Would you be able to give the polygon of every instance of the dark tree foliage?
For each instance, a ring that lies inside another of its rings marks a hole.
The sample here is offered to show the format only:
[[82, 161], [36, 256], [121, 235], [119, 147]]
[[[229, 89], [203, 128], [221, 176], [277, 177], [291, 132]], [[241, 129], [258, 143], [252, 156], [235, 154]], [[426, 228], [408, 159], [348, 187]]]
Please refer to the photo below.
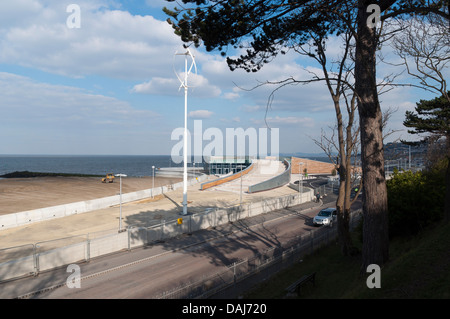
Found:
[[[169, 16], [168, 21], [172, 26], [183, 42], [197, 46], [204, 45], [207, 51], [219, 50], [223, 56], [227, 55], [228, 47], [246, 50], [238, 59], [228, 58], [228, 63], [231, 69], [242, 68], [246, 70], [255, 72], [278, 55], [294, 45], [301, 45], [305, 43], [311, 38], [311, 34], [326, 36], [341, 33], [350, 28], [355, 33], [355, 19], [359, 0], [334, 0], [328, 1], [316, 0], [180, 0], [185, 5], [181, 8], [163, 9], [165, 13]], [[385, 11], [381, 20], [402, 14], [413, 13], [426, 14], [433, 11], [443, 15], [442, 8], [448, 1], [395, 1], [391, 0], [379, 1], [370, 0], [365, 6], [372, 4], [379, 4], [381, 11]], [[165, 0], [172, 3], [176, 0]]]
[[416, 104], [415, 111], [406, 111], [406, 118], [403, 124], [407, 127], [413, 129], [407, 131], [412, 134], [428, 133], [440, 135], [443, 137], [450, 137], [450, 101], [444, 96], [440, 97], [429, 100], [421, 100]]
[[[380, 44], [379, 34], [376, 29], [369, 21], [379, 19], [380, 21], [412, 14], [438, 14], [449, 20], [448, 1], [416, 0], [332, 0], [328, 1], [320, 0], [177, 0], [183, 2], [183, 8], [164, 9], [175, 32], [187, 45], [204, 46], [208, 51], [219, 50], [227, 59], [230, 69], [242, 68], [249, 72], [256, 72], [267, 63], [271, 62], [276, 56], [305, 43], [313, 36], [319, 36], [325, 40], [330, 36], [339, 34], [345, 31], [352, 33], [356, 43], [355, 66], [355, 92], [357, 96], [360, 122], [363, 183], [364, 238], [361, 269], [364, 273], [369, 264], [383, 265], [388, 259], [388, 212], [386, 182], [384, 175], [384, 165], [382, 123], [382, 115], [378, 98], [376, 78], [376, 59], [375, 54]], [[368, 7], [375, 4], [380, 8], [380, 17], [374, 16]], [[229, 48], [238, 50], [239, 57], [233, 57], [234, 52], [228, 53]], [[176, 0], [166, 0], [171, 3]]]
[[389, 216], [389, 231], [390, 237], [415, 235], [430, 225], [441, 221], [443, 215], [445, 188], [445, 181], [442, 173], [446, 169], [438, 166], [423, 172], [419, 171], [414, 173], [410, 171], [404, 172], [395, 171], [393, 176], [387, 183], [388, 190]]
[[356, 1], [344, 1], [340, 0], [328, 1], [312, 1], [304, 0], [296, 1], [286, 0], [270, 1], [266, 0], [252, 1], [233, 0], [229, 1], [202, 1], [182, 0], [185, 4], [194, 3], [198, 6], [194, 9], [176, 9], [170, 10], [165, 7], [164, 11], [173, 19], [168, 20], [182, 40], [186, 43], [192, 43], [196, 46], [203, 44], [207, 51], [218, 50], [225, 56], [229, 47], [246, 51], [237, 59], [227, 58], [230, 69], [242, 68], [248, 71], [256, 72], [264, 65], [293, 45], [300, 45], [308, 41], [312, 33], [323, 36], [342, 33], [346, 27], [345, 23], [350, 17]]
[[[406, 112], [406, 118], [403, 124], [407, 127], [412, 129], [407, 131], [412, 134], [418, 134], [425, 133], [429, 135], [417, 143], [426, 143], [430, 140], [430, 136], [445, 139], [445, 148], [444, 153], [447, 160], [446, 179], [446, 189], [444, 214], [446, 223], [450, 221], [450, 100], [443, 95], [442, 96], [431, 100], [420, 100], [416, 105], [415, 112], [409, 111]], [[450, 92], [446, 95], [449, 96]]]

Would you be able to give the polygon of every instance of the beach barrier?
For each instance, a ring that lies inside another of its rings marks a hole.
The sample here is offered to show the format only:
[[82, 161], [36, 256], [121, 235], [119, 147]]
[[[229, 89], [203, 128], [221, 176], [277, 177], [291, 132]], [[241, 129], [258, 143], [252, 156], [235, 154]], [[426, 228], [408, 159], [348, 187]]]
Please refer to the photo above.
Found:
[[272, 178], [257, 184], [252, 185], [248, 187], [248, 193], [253, 193], [262, 191], [266, 191], [272, 189], [283, 186], [284, 185], [289, 184], [291, 177], [291, 167], [290, 163], [286, 160], [283, 161], [283, 162], [286, 168], [284, 172]]
[[[120, 204], [120, 195], [119, 195], [90, 200], [77, 202], [21, 212], [3, 215], [0, 216], [0, 231], [4, 229], [12, 228], [36, 222], [44, 221], [52, 219], [65, 217], [76, 214], [79, 214], [106, 208]], [[122, 203], [126, 203], [148, 198], [169, 192], [183, 187], [183, 182], [173, 184], [129, 193], [122, 194]], [[207, 175], [202, 175], [188, 180], [188, 186], [200, 183], [207, 179]]]
[[245, 169], [234, 174], [219, 178], [215, 180], [203, 183], [200, 188], [201, 190], [205, 190], [209, 188], [223, 184], [237, 179], [244, 175], [248, 174], [249, 172], [253, 170], [254, 166], [254, 165], [253, 161], [252, 164]]
[[209, 209], [204, 212], [184, 216], [181, 224], [178, 219], [163, 221], [160, 224], [148, 227], [140, 227], [130, 226], [123, 232], [118, 232], [116, 228], [108, 233], [82, 235], [15, 247], [0, 249], [0, 282], [26, 276], [37, 275], [43, 271], [60, 267], [74, 263], [87, 262], [92, 258], [117, 252], [145, 246], [157, 242], [183, 234], [188, 234], [202, 229], [206, 229], [234, 222], [246, 218], [255, 216], [313, 200], [314, 190], [310, 189], [301, 194], [294, 194], [227, 208]]

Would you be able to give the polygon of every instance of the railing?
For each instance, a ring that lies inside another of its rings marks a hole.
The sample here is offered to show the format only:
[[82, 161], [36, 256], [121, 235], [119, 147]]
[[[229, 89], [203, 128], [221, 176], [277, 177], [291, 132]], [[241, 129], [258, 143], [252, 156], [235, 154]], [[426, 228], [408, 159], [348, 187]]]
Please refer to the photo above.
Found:
[[35, 276], [44, 271], [71, 264], [71, 263], [86, 262], [92, 258], [120, 251], [129, 250], [183, 234], [221, 225], [286, 207], [302, 203], [313, 198], [313, 189], [309, 193], [303, 193], [301, 199], [299, 194], [295, 194], [227, 208], [219, 208], [183, 217], [182, 223], [177, 219], [162, 221], [160, 224], [148, 227], [139, 227], [131, 226], [123, 232], [119, 232], [115, 229], [65, 238], [8, 248], [0, 249], [0, 282], [26, 276]]
[[[310, 232], [302, 236], [299, 236], [284, 247], [272, 247], [250, 258], [238, 261], [226, 266], [222, 270], [210, 275], [206, 275], [201, 279], [156, 296], [154, 298], [165, 299], [182, 299], [207, 298], [218, 294], [222, 291], [233, 286], [251, 276], [258, 274], [265, 278], [295, 263], [306, 255], [312, 253], [321, 247], [329, 244], [337, 238], [337, 227], [321, 227]], [[350, 225], [350, 229], [354, 229], [361, 217], [362, 210], [357, 210], [351, 214]]]
[[[120, 204], [120, 195], [115, 195], [113, 196], [105, 197], [91, 200], [72, 203], [15, 213], [0, 216], [0, 230], [16, 227], [36, 222], [65, 217], [76, 214], [79, 214], [106, 208]], [[130, 202], [163, 194], [183, 187], [183, 182], [179, 182], [174, 184], [161, 186], [149, 189], [128, 193], [122, 194], [122, 203]], [[188, 180], [188, 186], [204, 181], [207, 177], [207, 175], [201, 175], [201, 176]]]

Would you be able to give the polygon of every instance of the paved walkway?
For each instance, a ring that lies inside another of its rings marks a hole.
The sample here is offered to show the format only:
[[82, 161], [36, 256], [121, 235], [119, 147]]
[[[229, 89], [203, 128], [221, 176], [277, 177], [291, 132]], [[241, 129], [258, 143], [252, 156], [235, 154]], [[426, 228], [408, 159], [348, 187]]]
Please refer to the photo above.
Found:
[[[119, 226], [120, 210], [119, 206], [99, 210], [46, 221], [38, 222], [0, 231], [0, 249], [69, 237], [89, 234], [90, 238], [96, 237], [110, 233], [117, 232]], [[179, 189], [162, 195], [122, 205], [122, 217], [123, 227], [134, 226], [147, 227], [159, 223], [163, 220], [172, 220], [178, 218], [182, 212], [183, 190]], [[209, 208], [221, 208], [239, 205], [241, 199], [239, 192], [220, 190], [199, 191], [199, 184], [188, 187], [188, 213], [202, 212]], [[252, 194], [242, 193], [242, 203], [256, 202], [264, 199], [284, 196], [298, 193], [287, 185], [273, 190]], [[60, 244], [64, 245], [63, 239]]]
[[[267, 180], [280, 174], [285, 171], [285, 165], [281, 161], [267, 160], [258, 160], [253, 163], [254, 167], [249, 173], [242, 176], [242, 180], [239, 178], [233, 181], [228, 182], [217, 186], [211, 189], [217, 191], [225, 191], [229, 192], [240, 193], [241, 189], [245, 192], [247, 192], [249, 186], [254, 185]], [[242, 182], [242, 189], [241, 187]]]
[[[201, 230], [190, 235], [177, 238], [170, 238], [168, 245], [156, 244], [144, 249], [136, 249], [126, 254], [126, 258], [131, 258], [126, 262], [130, 264], [136, 261], [166, 253], [169, 251], [167, 246], [176, 247], [187, 247], [209, 241], [215, 238], [230, 234], [243, 227], [248, 228], [258, 224], [282, 217], [287, 213], [282, 210], [253, 217], [246, 219], [243, 224], [237, 223], [221, 225], [214, 229]], [[8, 282], [1, 284], [0, 294], [0, 298], [13, 298], [30, 292], [60, 284], [66, 281], [68, 274], [65, 267], [42, 273], [36, 277], [29, 277], [15, 281]], [[99, 257], [87, 264], [83, 264], [82, 273], [85, 278], [114, 268], [123, 266], [124, 262], [123, 255], [117, 254], [112, 256], [105, 256]], [[319, 204], [312, 202], [309, 202], [289, 208], [288, 213], [298, 212], [304, 214], [305, 210], [316, 207]], [[233, 295], [235, 299], [234, 291], [223, 291], [218, 298], [228, 298]], [[245, 282], [240, 282], [238, 284], [240, 288]], [[38, 298], [44, 296], [38, 294]]]

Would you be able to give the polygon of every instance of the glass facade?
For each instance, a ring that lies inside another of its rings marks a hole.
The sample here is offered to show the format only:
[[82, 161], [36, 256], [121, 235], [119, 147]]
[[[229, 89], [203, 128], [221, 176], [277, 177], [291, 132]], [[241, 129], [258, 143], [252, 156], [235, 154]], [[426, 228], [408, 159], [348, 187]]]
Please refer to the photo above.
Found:
[[210, 158], [208, 167], [209, 169], [209, 174], [214, 175], [225, 175], [230, 173], [234, 174], [250, 166], [251, 162], [250, 158], [248, 157], [236, 158], [238, 157], [214, 157], [214, 156]]

